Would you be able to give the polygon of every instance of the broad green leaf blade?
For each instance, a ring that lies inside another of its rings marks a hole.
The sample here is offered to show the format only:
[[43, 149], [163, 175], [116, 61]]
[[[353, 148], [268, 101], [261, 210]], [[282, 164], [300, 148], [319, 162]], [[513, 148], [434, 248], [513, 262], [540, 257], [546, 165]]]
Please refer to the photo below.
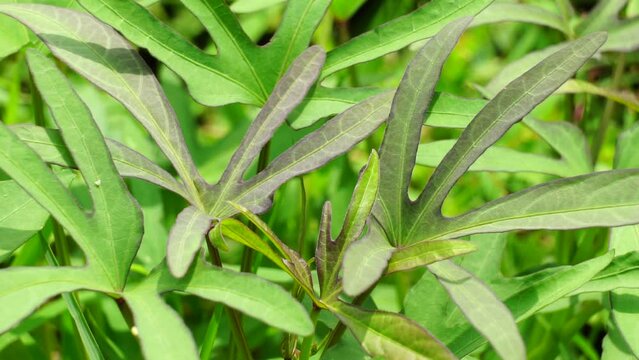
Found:
[[110, 287], [107, 280], [100, 277], [100, 275], [86, 269], [72, 268], [57, 268], [39, 267], [25, 268], [16, 267], [0, 271], [0, 283], [2, 283], [2, 290], [0, 294], [0, 333], [4, 333], [32, 312], [39, 306], [50, 298], [61, 293], [82, 289], [91, 289], [101, 291], [108, 291]]
[[[350, 108], [326, 123], [322, 127], [303, 138], [271, 162], [269, 166], [237, 189], [233, 197], [228, 200], [243, 206], [256, 213], [262, 212], [270, 206], [270, 196], [281, 185], [294, 177], [311, 171], [323, 165], [332, 159], [348, 150], [378, 128], [388, 115], [390, 103], [389, 99], [392, 94], [384, 93], [366, 100]], [[238, 211], [227, 205], [213, 214], [218, 217], [229, 217]]]
[[387, 240], [379, 226], [371, 225], [368, 233], [360, 240], [353, 243], [346, 249], [343, 262], [343, 284], [344, 292], [351, 296], [357, 296], [365, 291], [374, 284], [382, 276], [386, 269], [389, 260], [395, 249]]
[[471, 18], [462, 18], [447, 25], [421, 48], [408, 67], [396, 92], [393, 101], [386, 131], [380, 150], [380, 184], [379, 197], [375, 214], [385, 229], [391, 243], [396, 245], [402, 243], [404, 232], [402, 227], [409, 200], [407, 192], [415, 162], [415, 155], [419, 143], [420, 131], [426, 109], [430, 103], [443, 66], [466, 27], [470, 22]]
[[182, 319], [171, 307], [167, 305], [161, 297], [151, 289], [143, 291], [126, 291], [124, 295], [126, 302], [132, 313], [143, 353], [146, 359], [171, 360], [177, 359], [194, 360], [199, 359], [196, 345], [189, 330], [184, 323]]
[[286, 9], [281, 23], [271, 41], [264, 49], [263, 56], [280, 65], [280, 66], [273, 75], [279, 76], [284, 73], [294, 59], [307, 48], [311, 40], [312, 36], [323, 17], [330, 3], [330, 0], [288, 0]]
[[189, 206], [179, 213], [173, 226], [170, 231], [167, 243], [167, 265], [172, 275], [179, 278], [183, 277], [188, 270], [195, 256], [200, 249], [204, 240], [204, 238], [211, 228], [212, 219], [205, 213], [193, 206]]
[[639, 152], [636, 151], [636, 147], [639, 140], [639, 126], [635, 125], [621, 133], [616, 144], [616, 151], [614, 161], [615, 168], [620, 169], [630, 169], [639, 167]]
[[516, 122], [520, 120], [574, 74], [595, 52], [602, 45], [606, 38], [606, 33], [595, 33], [573, 42], [547, 58], [520, 77], [509, 84], [484, 107], [462, 134], [456, 144], [446, 156], [439, 167], [435, 170], [418, 201], [419, 214], [416, 223], [420, 224], [425, 216], [438, 214], [445, 198], [457, 181], [483, 152], [494, 143]]
[[614, 323], [608, 324], [608, 333], [604, 338], [602, 344], [602, 349], [601, 360], [633, 360], [637, 357], [630, 349], [625, 339], [620, 334]]
[[234, 13], [239, 14], [250, 13], [259, 11], [278, 4], [284, 3], [287, 0], [238, 0], [233, 2], [230, 6], [230, 8]]
[[48, 212], [45, 210], [14, 181], [8, 180], [4, 181], [0, 181], [0, 261], [3, 261], [32, 236], [41, 230], [49, 216]]
[[323, 78], [335, 72], [353, 65], [375, 59], [389, 53], [396, 51], [413, 43], [433, 36], [441, 30], [445, 25], [463, 17], [476, 15], [492, 2], [492, 0], [460, 0], [453, 3], [446, 0], [435, 0], [411, 13], [384, 24], [370, 31], [358, 36], [329, 52], [325, 68], [322, 73]]
[[461, 267], [447, 260], [428, 265], [428, 268], [438, 279], [469, 321], [491, 344], [497, 353], [504, 359], [526, 359], [526, 350], [522, 339], [517, 328], [514, 318], [508, 309], [497, 297], [488, 286]]
[[[235, 102], [254, 104], [262, 104], [265, 100], [267, 95], [244, 83], [245, 79], [240, 78], [233, 70], [233, 63], [224, 63], [219, 58], [206, 54], [188, 42], [157, 19], [145, 9], [131, 0], [81, 0], [80, 4], [92, 14], [109, 25], [113, 26], [129, 40], [137, 45], [148, 49], [151, 54], [169, 67], [185, 80], [191, 94], [197, 101], [211, 106], [215, 106]], [[130, 19], [136, 19], [135, 23], [130, 22]]]
[[[639, 223], [639, 196], [635, 190], [639, 185], [639, 170], [615, 170], [556, 180], [515, 193], [499, 199], [449, 221], [442, 227], [447, 230], [430, 232], [427, 238], [442, 238], [458, 237], [470, 234], [508, 231], [518, 229], [570, 229], [603, 226], [618, 226]], [[575, 194], [582, 194], [577, 198]]]
[[240, 273], [206, 265], [202, 262], [198, 262], [192, 273], [182, 279], [174, 279], [166, 272], [159, 273], [152, 281], [158, 281], [157, 286], [161, 291], [180, 290], [213, 301], [222, 303], [281, 330], [303, 336], [311, 334], [314, 328], [307, 313], [302, 305], [298, 302], [285, 290], [274, 284], [249, 273]]
[[[118, 173], [123, 177], [134, 177], [155, 184], [182, 196], [189, 201], [190, 197], [184, 186], [166, 171], [138, 152], [116, 141], [109, 139], [105, 139]], [[34, 125], [26, 124], [22, 124], [9, 127], [21, 140], [28, 145], [47, 163], [72, 168], [76, 167], [74, 160], [66, 147], [58, 130], [42, 128]]]
[[42, 39], [56, 56], [86, 78], [118, 100], [133, 114], [148, 131], [173, 165], [184, 181], [190, 184], [192, 194], [197, 194], [192, 182], [200, 178], [193, 163], [183, 138], [175, 113], [171, 107], [160, 85], [149, 68], [140, 57], [122, 37], [110, 27], [98, 21], [90, 15], [67, 9], [33, 4], [9, 5], [0, 5], [0, 11], [13, 17], [24, 23]]
[[215, 195], [221, 198], [225, 198], [224, 190], [229, 186], [242, 181], [245, 172], [258, 155], [263, 147], [271, 138], [277, 129], [285, 120], [290, 112], [301, 102], [309, 88], [313, 85], [319, 74], [325, 58], [325, 53], [319, 46], [313, 46], [300, 55], [291, 66], [287, 72], [278, 83], [264, 106], [256, 118], [252, 123], [222, 176], [220, 182], [222, 195]]
[[525, 4], [495, 2], [478, 14], [473, 21], [472, 26], [476, 26], [501, 22], [520, 22], [546, 26], [560, 31], [567, 34], [570, 32], [563, 20], [558, 14], [537, 6]]
[[427, 109], [424, 124], [432, 127], [455, 128], [465, 128], [479, 112], [486, 105], [487, 101], [483, 99], [473, 99], [460, 97], [447, 93], [436, 93], [432, 101], [432, 105]]
[[84, 235], [89, 232], [89, 221], [86, 214], [76, 201], [74, 197], [32, 149], [18, 139], [4, 124], [0, 121], [0, 168], [5, 172], [41, 206], [49, 212], [68, 232], [76, 241], [89, 258], [93, 259], [97, 257]]
[[29, 50], [27, 57], [30, 71], [36, 85], [60, 129], [63, 138], [88, 187], [93, 205], [93, 211], [89, 221], [89, 226], [82, 235], [94, 254], [89, 255], [90, 262], [99, 263], [116, 289], [122, 288], [125, 284], [129, 269], [140, 243], [143, 233], [141, 212], [116, 170], [102, 135], [89, 110], [76, 94], [64, 76], [57, 68], [53, 62], [35, 50]]
[[[531, 274], [522, 278], [506, 279], [502, 284], [496, 283], [490, 285], [510, 310], [517, 322], [524, 320], [538, 311], [570, 293], [585, 283], [607, 266], [613, 258], [613, 253], [608, 254], [592, 259], [574, 266], [567, 266]], [[457, 356], [462, 357], [477, 349], [484, 341], [476, 331], [469, 326], [463, 332], [448, 343], [450, 348]]]
[[379, 311], [365, 311], [351, 305], [340, 302], [330, 304], [330, 309], [350, 330], [359, 341], [366, 352], [373, 356], [380, 356], [389, 360], [412, 359], [433, 359], [442, 360], [455, 358], [450, 351], [429, 333], [411, 320], [398, 314]]
[[3, 16], [0, 20], [0, 34], [2, 34], [2, 41], [0, 45], [0, 59], [4, 58], [18, 51], [29, 42], [29, 38], [25, 28], [14, 20]]
[[[560, 176], [563, 177], [573, 175], [566, 163], [560, 159], [555, 159], [545, 156], [527, 153], [504, 147], [498, 146], [491, 146], [482, 154], [468, 170], [473, 171], [506, 172], [524, 172], [541, 173]], [[416, 164], [432, 167], [437, 167], [445, 156], [455, 144], [456, 140], [442, 140], [420, 145], [417, 152]]]
[[333, 0], [331, 4], [330, 10], [333, 15], [340, 21], [344, 21], [348, 20], [351, 16], [355, 14], [360, 7], [367, 1], [365, 0]]
[[233, 218], [227, 218], [220, 222], [217, 226], [219, 226], [223, 237], [240, 243], [264, 255], [275, 264], [287, 272], [291, 272], [284, 264], [281, 256], [276, 253], [265, 241], [243, 223]]
[[396, 249], [393, 253], [388, 263], [387, 273], [409, 270], [449, 258], [469, 253], [475, 250], [476, 246], [470, 242], [462, 240], [442, 240], [438, 241], [426, 241], [417, 243]]

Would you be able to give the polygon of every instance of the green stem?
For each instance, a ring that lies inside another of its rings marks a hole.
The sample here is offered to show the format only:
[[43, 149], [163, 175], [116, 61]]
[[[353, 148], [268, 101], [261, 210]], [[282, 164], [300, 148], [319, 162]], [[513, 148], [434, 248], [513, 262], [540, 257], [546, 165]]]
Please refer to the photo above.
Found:
[[211, 318], [209, 323], [207, 329], [202, 346], [200, 350], [200, 360], [207, 360], [211, 358], [211, 355], [217, 335], [221, 318], [223, 308], [221, 304], [215, 304], [214, 314]]
[[[304, 338], [302, 345], [301, 350], [300, 360], [309, 360], [310, 358], [312, 346], [315, 335], [314, 331], [313, 333], [308, 336]], [[317, 322], [321, 309], [313, 305], [313, 307], [310, 316], [314, 328], [316, 326]]]
[[[233, 337], [236, 343], [240, 358], [247, 360], [251, 360], [252, 356], [241, 324], [241, 319], [238, 312], [228, 306], [224, 306], [231, 323], [231, 329]], [[218, 251], [212, 243], [207, 233], [206, 238], [206, 243], [211, 258], [211, 262], [218, 267], [222, 267], [222, 262]]]
[[[615, 110], [616, 104], [613, 100], [607, 98], [602, 117], [596, 136], [593, 141], [592, 150], [592, 156], [593, 164], [596, 164], [600, 152], [604, 142], [609, 124]], [[619, 56], [614, 69], [612, 84], [612, 90], [616, 90], [619, 86], [621, 82], [623, 74], [623, 70], [625, 65], [625, 56], [622, 52]]]
[[[73, 320], [80, 335], [81, 340], [84, 346], [90, 360], [101, 360], [105, 359], [95, 338], [89, 326], [87, 321], [82, 312], [80, 304], [76, 296], [72, 293], [63, 293], [62, 296], [66, 303]], [[45, 257], [50, 265], [55, 266], [61, 266], [41, 232], [39, 234], [39, 238], [45, 251]]]

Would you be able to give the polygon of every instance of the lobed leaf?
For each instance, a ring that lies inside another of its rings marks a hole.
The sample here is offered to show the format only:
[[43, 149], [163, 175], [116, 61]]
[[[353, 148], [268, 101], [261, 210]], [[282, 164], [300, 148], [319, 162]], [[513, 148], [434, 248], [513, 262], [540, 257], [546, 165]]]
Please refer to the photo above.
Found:
[[469, 321], [491, 344], [502, 359], [526, 359], [526, 350], [514, 319], [507, 307], [501, 302], [488, 286], [461, 267], [447, 260], [428, 265], [428, 270], [433, 273]]
[[[32, 4], [1, 4], [0, 11], [17, 19], [34, 31], [58, 58], [123, 104], [139, 121], [146, 128], [188, 186], [191, 194], [198, 194], [192, 182], [201, 179], [193, 163], [183, 138], [175, 113], [171, 107], [160, 85], [149, 68], [140, 57], [122, 37], [111, 28], [89, 15], [68, 9]], [[120, 4], [128, 3], [122, 0]]]
[[426, 214], [433, 215], [438, 213], [447, 195], [459, 178], [487, 148], [493, 144], [516, 122], [520, 120], [547, 97], [551, 94], [577, 70], [602, 45], [606, 38], [606, 33], [596, 33], [575, 41], [547, 58], [507, 86], [486, 105], [464, 131], [455, 145], [442, 161], [442, 165], [437, 168], [429, 180], [416, 205], [420, 210], [417, 216], [418, 224]]

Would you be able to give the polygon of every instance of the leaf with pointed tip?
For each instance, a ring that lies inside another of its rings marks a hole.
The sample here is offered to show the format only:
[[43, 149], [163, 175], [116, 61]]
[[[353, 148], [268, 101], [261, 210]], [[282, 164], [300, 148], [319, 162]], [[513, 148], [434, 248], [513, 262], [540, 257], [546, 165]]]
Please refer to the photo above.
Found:
[[164, 360], [178, 359], [193, 360], [199, 359], [196, 344], [181, 317], [151, 288], [146, 291], [126, 291], [124, 295], [125, 300], [132, 313], [137, 332], [145, 358]]
[[[536, 312], [575, 290], [585, 283], [607, 266], [613, 258], [613, 253], [608, 254], [589, 260], [574, 266], [568, 266], [555, 268], [518, 278], [508, 279], [498, 282], [494, 282], [490, 285], [510, 310], [517, 322], [521, 321], [531, 316]], [[458, 328], [457, 334], [450, 341], [446, 341], [450, 348], [457, 356], [462, 357], [477, 349], [484, 341], [474, 328], [467, 326]]]
[[170, 271], [173, 275], [179, 278], [185, 275], [202, 244], [206, 235], [210, 229], [212, 220], [208, 215], [197, 208], [193, 206], [189, 206], [179, 213], [173, 226], [169, 234], [167, 244], [167, 264]]
[[123, 104], [140, 122], [150, 133], [185, 182], [189, 183], [189, 192], [196, 195], [193, 182], [200, 179], [184, 141], [176, 116], [159, 84], [148, 67], [141, 58], [121, 36], [111, 28], [87, 14], [68, 9], [32, 4], [2, 4], [0, 11], [19, 20], [36, 33], [58, 58]]
[[[619, 289], [639, 289], [639, 254], [636, 250], [637, 241], [636, 226], [623, 227], [613, 228], [613, 235], [617, 237], [612, 239], [618, 241], [623, 240], [624, 244], [628, 246], [626, 252], [621, 247], [620, 256], [616, 256], [606, 268], [601, 271], [585, 284], [571, 293], [571, 295], [576, 295], [591, 292], [607, 292]], [[618, 249], [611, 247], [616, 253]], [[623, 299], [622, 295], [619, 299]]]
[[347, 326], [359, 341], [366, 352], [373, 356], [380, 356], [391, 360], [408, 359], [454, 359], [453, 354], [442, 344], [427, 331], [409, 319], [398, 314], [379, 311], [366, 311], [339, 301], [329, 305], [329, 309]]
[[[104, 140], [88, 109], [75, 93], [66, 79], [53, 62], [37, 51], [30, 50], [27, 58], [34, 81], [60, 129], [63, 138], [88, 187], [93, 205], [93, 211], [90, 217], [84, 214], [76, 205], [74, 199], [66, 200], [75, 204], [50, 204], [55, 207], [63, 207], [74, 206], [73, 213], [52, 215], [62, 224], [79, 221], [81, 228], [79, 233], [69, 232], [73, 237], [79, 241], [87, 255], [88, 260], [99, 264], [110, 279], [115, 289], [123, 288], [131, 264], [139, 246], [142, 235], [141, 212], [116, 170]], [[60, 216], [80, 216], [80, 219], [68, 219], [60, 220]], [[37, 181], [33, 186], [41, 186]], [[45, 165], [38, 159], [41, 167]]]
[[471, 26], [476, 26], [501, 22], [519, 22], [546, 26], [560, 31], [567, 34], [570, 32], [563, 20], [559, 15], [553, 12], [537, 6], [525, 4], [494, 2], [476, 16]]
[[13, 180], [0, 181], [0, 261], [2, 261], [12, 254], [20, 246], [36, 233], [41, 230], [49, 216], [47, 212]]
[[108, 281], [92, 271], [86, 269], [72, 268], [58, 268], [38, 267], [26, 268], [15, 267], [7, 269], [0, 270], [0, 279], [2, 286], [0, 293], [0, 333], [3, 333], [15, 325], [48, 299], [63, 292], [68, 292], [80, 289], [91, 289], [101, 291], [110, 289]]
[[343, 226], [337, 238], [333, 240], [331, 236], [331, 212], [330, 203], [326, 203], [323, 210], [318, 243], [316, 253], [316, 259], [321, 288], [322, 296], [331, 297], [339, 287], [339, 274], [346, 251], [352, 243], [358, 239], [365, 227], [374, 204], [378, 192], [379, 178], [379, 159], [377, 153], [373, 150], [365, 167], [361, 170], [360, 175], [349, 204]]
[[504, 359], [526, 359], [526, 350], [512, 315], [506, 307], [497, 297], [488, 286], [461, 267], [447, 260], [428, 265], [429, 270], [434, 274], [469, 321], [491, 344], [497, 353]]
[[403, 16], [356, 37], [329, 52], [326, 65], [322, 73], [323, 78], [335, 72], [359, 63], [369, 61], [405, 47], [417, 41], [432, 37], [446, 25], [463, 17], [476, 15], [492, 2], [492, 0], [462, 0], [452, 3], [447, 0], [435, 0], [409, 14]]
[[425, 241], [398, 248], [394, 251], [388, 263], [387, 273], [409, 270], [449, 258], [469, 253], [475, 250], [477, 247], [470, 242], [462, 240], [439, 240], [437, 241]]
[[634, 111], [639, 111], [639, 99], [631, 92], [624, 92], [617, 90], [603, 88], [589, 82], [581, 80], [576, 80], [572, 79], [562, 85], [557, 91], [557, 93], [583, 93], [597, 95], [618, 103]]
[[351, 244], [346, 250], [343, 261], [343, 284], [344, 292], [351, 296], [356, 296], [364, 292], [376, 282], [384, 273], [387, 267], [389, 259], [395, 250], [393, 246], [388, 243], [379, 226], [371, 224], [368, 233], [361, 239]]
[[380, 185], [379, 196], [375, 211], [375, 215], [385, 230], [390, 242], [397, 245], [402, 243], [404, 233], [402, 229], [406, 212], [409, 205], [408, 190], [411, 175], [415, 162], [415, 155], [419, 142], [420, 132], [415, 130], [421, 127], [425, 112], [433, 96], [435, 87], [445, 61], [453, 49], [466, 27], [470, 22], [471, 18], [463, 18], [448, 24], [419, 50], [409, 65], [395, 94], [385, 135], [380, 150]]
[[[524, 190], [491, 202], [477, 209], [452, 219], [448, 224], [439, 229], [434, 228], [425, 232], [425, 236], [432, 239], [456, 237], [479, 233], [502, 232], [518, 229], [570, 229], [603, 226], [620, 226], [639, 222], [639, 195], [634, 191], [639, 185], [639, 170], [615, 170], [556, 180]], [[574, 194], [583, 194], [577, 198]]]
[[[131, 177], [141, 179], [160, 186], [182, 196], [186, 199], [191, 199], [185, 187], [170, 174], [147, 158], [136, 151], [116, 141], [107, 138], [105, 139], [115, 165], [120, 175], [124, 177]], [[34, 125], [22, 124], [9, 127], [19, 139], [31, 147], [45, 162], [75, 169], [76, 166], [71, 155], [65, 146], [58, 130], [42, 128]]]
[[277, 188], [290, 179], [313, 170], [323, 165], [335, 157], [343, 153], [365, 138], [373, 131], [381, 125], [388, 115], [389, 103], [389, 98], [392, 94], [384, 93], [366, 100], [350, 108], [329, 121], [320, 128], [303, 138], [276, 158], [261, 172], [244, 183], [237, 186], [223, 202], [213, 198], [219, 204], [219, 208], [213, 213], [217, 217], [228, 217], [238, 212], [228, 202], [232, 202], [247, 208], [252, 212], [259, 213], [270, 207], [270, 197]]
[[[606, 39], [606, 33], [595, 33], [573, 42], [547, 58], [507, 86], [486, 105], [464, 131], [455, 145], [445, 157], [440, 165], [434, 172], [417, 202], [418, 212], [414, 224], [422, 224], [425, 216], [439, 213], [443, 202], [455, 183], [483, 152], [494, 143], [515, 123], [520, 120], [553, 92], [590, 58]], [[409, 235], [414, 231], [412, 230], [422, 225], [412, 225]]]

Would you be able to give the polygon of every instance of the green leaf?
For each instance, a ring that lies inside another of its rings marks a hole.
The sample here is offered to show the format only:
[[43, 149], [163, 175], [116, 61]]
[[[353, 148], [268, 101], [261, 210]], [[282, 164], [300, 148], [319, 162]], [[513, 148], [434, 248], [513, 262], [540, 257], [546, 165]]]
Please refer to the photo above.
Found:
[[148, 359], [168, 360], [175, 359], [195, 360], [199, 358], [196, 346], [189, 330], [184, 323], [182, 319], [152, 288], [147, 291], [126, 291], [124, 295], [126, 302], [132, 313], [144, 356]]
[[583, 93], [601, 96], [616, 102], [634, 111], [639, 111], [639, 101], [633, 93], [603, 88], [583, 80], [569, 80], [558, 89], [557, 93]]
[[[160, 186], [190, 200], [191, 198], [183, 184], [179, 182], [169, 173], [138, 152], [116, 141], [106, 138], [106, 143], [118, 172], [123, 177], [131, 177], [141, 179]], [[10, 127], [20, 140], [28, 145], [47, 163], [72, 168], [76, 167], [74, 160], [66, 147], [58, 130], [42, 128], [34, 125], [21, 124]]]
[[337, 238], [333, 240], [331, 234], [331, 210], [330, 203], [325, 203], [322, 213], [322, 218], [320, 222], [320, 231], [315, 255], [320, 286], [323, 298], [330, 298], [339, 286], [339, 275], [344, 257], [345, 251], [355, 241], [359, 238], [363, 231], [373, 207], [378, 192], [379, 178], [379, 159], [376, 153], [373, 149], [366, 166], [361, 171], [347, 210], [343, 226]]
[[476, 15], [492, 2], [492, 0], [462, 0], [452, 3], [446, 0], [435, 0], [407, 15], [400, 17], [356, 37], [339, 46], [328, 53], [326, 65], [322, 73], [322, 78], [340, 70], [356, 64], [372, 60], [405, 47], [417, 41], [432, 37], [448, 24], [463, 17]]
[[449, 258], [460, 255], [466, 254], [475, 250], [477, 247], [470, 242], [462, 240], [441, 240], [437, 241], [425, 241], [398, 248], [394, 251], [388, 263], [387, 273], [409, 270]]
[[32, 312], [39, 306], [50, 298], [61, 293], [82, 289], [91, 289], [100, 291], [109, 290], [108, 281], [92, 271], [86, 269], [37, 267], [27, 268], [14, 267], [0, 271], [0, 279], [2, 286], [0, 293], [0, 333], [4, 333]]
[[179, 213], [175, 223], [170, 231], [167, 243], [167, 264], [170, 271], [174, 276], [179, 278], [184, 276], [188, 270], [195, 256], [200, 249], [206, 235], [209, 231], [211, 227], [212, 219], [200, 210], [193, 206], [189, 206]]
[[351, 16], [355, 14], [360, 7], [367, 1], [365, 0], [333, 0], [330, 9], [333, 14], [338, 20], [343, 21], [348, 20]]
[[[636, 226], [628, 226], [624, 227], [613, 228], [611, 239], [616, 242], [610, 247], [616, 253], [618, 249], [614, 246], [623, 241], [623, 245], [619, 249], [622, 255], [615, 257], [607, 267], [600, 272], [589, 281], [570, 295], [576, 295], [589, 292], [607, 292], [618, 289], [639, 289], [639, 254], [636, 250], [639, 240]], [[618, 296], [617, 299], [623, 300], [624, 296]], [[634, 297], [631, 292], [627, 297]], [[611, 295], [611, 299], [615, 298]], [[626, 246], [626, 251], [623, 250]]]
[[35, 234], [41, 230], [49, 216], [48, 212], [40, 206], [14, 181], [8, 180], [6, 181], [0, 181], [0, 215], [0, 247], [0, 261], [11, 255], [14, 251]]
[[181, 291], [229, 306], [281, 330], [299, 335], [306, 336], [313, 332], [313, 326], [307, 313], [302, 305], [298, 302], [284, 289], [253, 274], [247, 273], [240, 273], [206, 265], [202, 261], [198, 261], [194, 269], [181, 279], [174, 279], [167, 270], [159, 270], [140, 286], [154, 288], [159, 292], [174, 291]]
[[605, 31], [607, 30], [618, 21], [618, 15], [621, 10], [629, 0], [606, 0], [604, 1], [598, 1], [597, 4], [584, 20], [577, 25], [575, 31], [580, 34], [586, 34], [598, 31]]
[[608, 41], [602, 46], [601, 51], [608, 52], [627, 52], [625, 53], [636, 51], [639, 47], [639, 37], [637, 36], [639, 33], [639, 19], [633, 18], [634, 19], [627, 20], [616, 26], [610, 29], [608, 29], [609, 37]]
[[395, 249], [388, 242], [383, 234], [383, 230], [376, 225], [371, 225], [368, 233], [361, 239], [351, 244], [347, 249], [344, 255], [343, 266], [343, 284], [344, 292], [351, 296], [356, 296], [364, 292], [376, 282], [384, 273], [389, 260]]
[[[389, 98], [392, 94], [384, 93], [366, 100], [350, 108], [329, 121], [320, 128], [303, 138], [272, 161], [270, 165], [261, 172], [236, 188], [226, 200], [243, 206], [256, 213], [262, 212], [270, 206], [270, 196], [277, 188], [290, 179], [313, 170], [323, 165], [330, 160], [348, 150], [357, 143], [365, 138], [380, 125], [386, 119], [389, 109]], [[234, 214], [238, 211], [228, 204], [216, 199], [221, 207], [215, 211], [215, 216], [223, 218]]]
[[429, 333], [411, 320], [398, 314], [379, 311], [366, 311], [341, 302], [337, 302], [330, 305], [329, 309], [346, 325], [360, 342], [365, 351], [372, 356], [380, 356], [390, 360], [409, 359], [454, 359], [453, 354], [443, 345]]
[[40, 37], [56, 56], [86, 78], [121, 102], [144, 126], [171, 162], [184, 181], [190, 184], [189, 190], [191, 194], [197, 194], [192, 181], [199, 180], [199, 176], [184, 142], [176, 116], [159, 84], [148, 67], [140, 57], [118, 33], [89, 15], [67, 9], [32, 4], [10, 5], [0, 5], [0, 11], [17, 19], [26, 25]]
[[591, 57], [606, 39], [606, 33], [596, 33], [575, 41], [547, 58], [520, 77], [509, 84], [486, 105], [464, 131], [455, 145], [442, 161], [441, 165], [434, 172], [417, 202], [420, 209], [416, 224], [421, 224], [420, 220], [426, 215], [438, 214], [445, 199], [455, 183], [484, 151], [493, 144], [516, 122], [520, 120], [536, 106], [551, 94]]
[[18, 51], [29, 42], [29, 38], [25, 28], [14, 20], [3, 16], [0, 20], [0, 32], [1, 36], [0, 47], [0, 59], [4, 58]]
[[525, 4], [495, 2], [479, 13], [473, 21], [472, 26], [476, 26], [501, 22], [520, 22], [546, 26], [560, 31], [567, 34], [569, 33], [567, 26], [558, 14], [537, 6]]
[[[573, 175], [570, 168], [567, 167], [565, 162], [560, 159], [556, 159], [545, 156], [527, 153], [500, 146], [491, 146], [480, 156], [468, 170], [473, 171], [508, 172], [524, 172], [541, 173], [560, 176], [568, 176]], [[445, 156], [455, 144], [456, 140], [442, 140], [420, 145], [418, 149], [416, 161], [417, 164], [432, 167], [437, 167]]]
[[428, 265], [429, 270], [434, 274], [469, 321], [491, 344], [497, 353], [504, 359], [526, 359], [526, 350], [512, 315], [506, 307], [495, 295], [488, 286], [461, 267], [447, 260]]
[[404, 239], [402, 227], [409, 202], [407, 191], [415, 161], [415, 155], [419, 142], [420, 132], [414, 130], [420, 128], [423, 121], [424, 114], [434, 93], [434, 89], [445, 61], [471, 19], [467, 18], [462, 18], [447, 25], [421, 48], [408, 67], [395, 95], [383, 142], [380, 149], [380, 186], [379, 197], [375, 211], [375, 215], [382, 223], [390, 242], [396, 245], [401, 244]]
[[[615, 170], [556, 180], [518, 192], [491, 202], [477, 209], [453, 219], [442, 227], [447, 230], [431, 232], [427, 238], [458, 237], [476, 233], [501, 232], [518, 229], [569, 229], [602, 226], [620, 226], [639, 222], [637, 210], [639, 206], [639, 197], [634, 190], [639, 184], [639, 170]], [[583, 194], [577, 198], [573, 194]]]
[[[78, 208], [73, 199], [67, 199], [67, 203], [51, 204], [56, 207], [66, 207], [73, 206], [73, 211], [60, 214], [51, 213], [63, 224], [79, 220], [59, 220], [60, 216], [72, 216], [77, 212], [81, 213], [80, 233], [70, 232], [87, 253], [88, 261], [98, 263], [111, 281], [116, 290], [123, 287], [142, 236], [141, 212], [116, 170], [104, 140], [87, 107], [77, 96], [66, 79], [56, 67], [54, 63], [39, 52], [33, 50], [28, 52], [29, 67], [35, 82], [61, 131], [62, 136], [88, 187], [93, 205], [93, 213], [88, 217]], [[44, 166], [41, 160], [38, 160], [40, 166]], [[43, 186], [36, 183], [31, 186]], [[37, 157], [33, 152], [30, 157]]]
[[256, 12], [270, 7], [279, 4], [286, 2], [288, 0], [238, 0], [233, 2], [230, 6], [230, 8], [234, 13], [239, 14]]
[[[506, 279], [498, 283], [494, 282], [490, 285], [510, 310], [517, 322], [521, 321], [531, 316], [536, 312], [575, 290], [585, 283], [608, 265], [614, 256], [610, 253], [573, 266], [555, 268], [550, 271], [543, 271], [519, 278]], [[447, 342], [450, 348], [457, 356], [462, 357], [468, 354], [480, 346], [483, 342], [480, 335], [473, 329], [468, 327], [463, 332], [453, 340]]]

